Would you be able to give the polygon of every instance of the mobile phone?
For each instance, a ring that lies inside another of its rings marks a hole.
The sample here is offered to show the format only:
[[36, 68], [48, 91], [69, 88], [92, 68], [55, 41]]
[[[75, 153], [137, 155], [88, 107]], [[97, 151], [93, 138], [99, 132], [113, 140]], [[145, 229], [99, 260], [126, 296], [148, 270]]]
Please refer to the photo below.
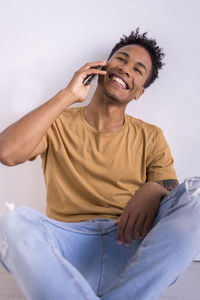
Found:
[[[84, 81], [84, 85], [87, 85], [91, 83], [91, 81], [99, 74], [92, 74], [88, 76], [87, 76], [85, 80]], [[104, 67], [105, 66], [99, 66], [96, 68], [102, 70]]]

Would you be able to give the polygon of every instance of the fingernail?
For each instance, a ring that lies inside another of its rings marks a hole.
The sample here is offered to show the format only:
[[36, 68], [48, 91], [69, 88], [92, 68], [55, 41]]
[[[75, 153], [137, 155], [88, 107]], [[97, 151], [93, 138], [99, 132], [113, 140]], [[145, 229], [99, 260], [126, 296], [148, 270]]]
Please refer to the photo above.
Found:
[[131, 245], [127, 243], [124, 245], [129, 246]]
[[117, 241], [118, 245], [121, 245], [123, 243], [121, 241]]

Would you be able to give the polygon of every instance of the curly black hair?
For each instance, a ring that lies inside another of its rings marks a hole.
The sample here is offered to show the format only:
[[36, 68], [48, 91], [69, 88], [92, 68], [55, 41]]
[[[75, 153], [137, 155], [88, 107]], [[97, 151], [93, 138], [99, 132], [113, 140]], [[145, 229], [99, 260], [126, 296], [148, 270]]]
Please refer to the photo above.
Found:
[[152, 62], [152, 67], [151, 72], [148, 78], [144, 84], [144, 88], [146, 88], [150, 86], [158, 76], [158, 71], [165, 65], [162, 61], [162, 59], [165, 55], [162, 48], [159, 47], [155, 39], [151, 39], [146, 37], [147, 33], [148, 32], [146, 32], [142, 34], [139, 33], [139, 26], [135, 31], [131, 31], [131, 34], [129, 36], [123, 35], [123, 36], [120, 40], [114, 47], [111, 52], [108, 58], [108, 60], [110, 59], [113, 54], [121, 48], [125, 46], [134, 44], [139, 45], [146, 49], [148, 52], [151, 58]]

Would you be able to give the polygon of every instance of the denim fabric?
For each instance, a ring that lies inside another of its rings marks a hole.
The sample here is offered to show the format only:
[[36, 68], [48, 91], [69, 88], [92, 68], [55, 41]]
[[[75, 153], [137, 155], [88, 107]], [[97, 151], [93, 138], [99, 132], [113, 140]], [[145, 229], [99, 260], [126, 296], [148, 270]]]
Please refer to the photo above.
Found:
[[173, 284], [182, 273], [189, 265], [200, 250], [200, 177], [193, 177], [186, 180], [167, 195], [162, 201], [160, 207], [148, 233], [144, 239], [132, 240], [131, 246], [118, 245], [116, 241], [117, 226], [112, 219], [95, 219], [76, 223], [62, 222], [51, 219], [31, 208], [25, 207], [19, 207], [0, 217], [0, 262], [14, 276], [26, 298], [32, 300], [95, 300], [99, 299], [108, 300], [155, 300], [169, 285]]

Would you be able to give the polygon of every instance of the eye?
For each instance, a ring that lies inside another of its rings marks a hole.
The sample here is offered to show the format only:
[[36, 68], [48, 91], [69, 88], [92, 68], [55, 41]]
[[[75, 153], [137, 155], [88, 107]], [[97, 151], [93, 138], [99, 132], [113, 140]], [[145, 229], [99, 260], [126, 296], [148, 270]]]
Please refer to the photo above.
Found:
[[125, 61], [125, 59], [121, 57], [117, 57], [117, 59], [121, 61]]
[[137, 68], [134, 68], [134, 70], [135, 70], [141, 75], [143, 75], [141, 71]]

